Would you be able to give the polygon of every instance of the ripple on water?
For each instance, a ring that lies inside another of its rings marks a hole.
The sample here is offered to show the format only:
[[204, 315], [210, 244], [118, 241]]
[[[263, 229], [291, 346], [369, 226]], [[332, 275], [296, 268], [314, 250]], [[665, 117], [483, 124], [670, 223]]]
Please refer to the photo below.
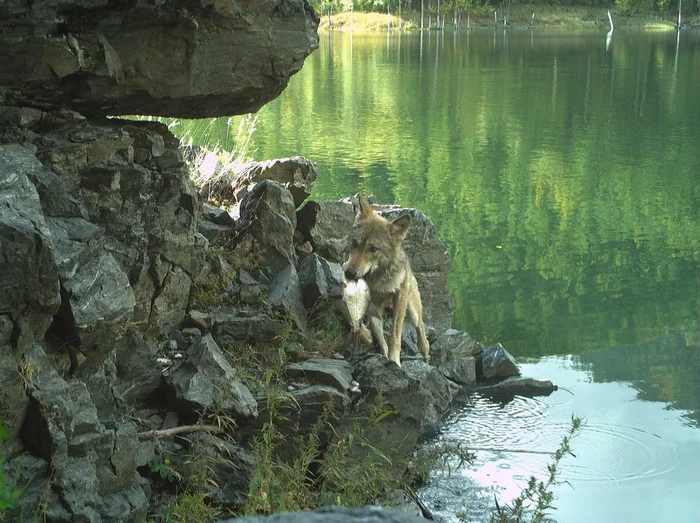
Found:
[[[441, 441], [459, 442], [476, 451], [478, 459], [468, 468], [487, 470], [495, 467], [504, 472], [512, 471], [513, 477], [540, 476], [546, 472], [546, 464], [552, 461], [548, 454], [555, 452], [571, 425], [552, 419], [551, 414], [552, 405], [535, 398], [516, 397], [513, 401], [504, 405], [475, 394], [472, 404], [456, 412], [446, 422], [440, 436]], [[648, 478], [668, 473], [678, 466], [679, 460], [676, 448], [672, 443], [646, 431], [596, 418], [589, 417], [580, 436], [576, 439], [575, 448], [577, 459], [563, 461], [560, 479], [572, 482], [598, 482], [602, 484], [620, 483], [638, 478]]]

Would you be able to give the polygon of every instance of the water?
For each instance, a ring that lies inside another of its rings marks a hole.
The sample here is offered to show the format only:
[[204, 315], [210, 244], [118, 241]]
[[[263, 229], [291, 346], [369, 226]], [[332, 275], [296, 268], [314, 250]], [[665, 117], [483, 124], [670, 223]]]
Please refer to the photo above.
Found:
[[[525, 374], [549, 378], [564, 389], [545, 399], [518, 398], [504, 406], [476, 396], [473, 405], [456, 408], [438, 438], [465, 442], [477, 447], [502, 448], [504, 452], [478, 452], [477, 462], [448, 476], [438, 473], [422, 493], [431, 509], [447, 518], [466, 510], [469, 521], [487, 521], [495, 494], [501, 504], [513, 498], [531, 474], [542, 477], [550, 458], [574, 413], [587, 419], [582, 435], [573, 441], [575, 456], [564, 459], [554, 516], [558, 522], [700, 522], [700, 98], [700, 34], [652, 33], [622, 28], [607, 43], [605, 31], [578, 32], [555, 30], [369, 35], [327, 34], [280, 98], [261, 109], [254, 137], [257, 159], [301, 155], [317, 161], [321, 172], [312, 196], [321, 199], [374, 193], [380, 201], [418, 207], [431, 217], [453, 260], [449, 286], [456, 305], [454, 325], [486, 343], [499, 341], [521, 361]], [[221, 140], [225, 125], [220, 121], [204, 129], [201, 123], [189, 125], [199, 138]]]

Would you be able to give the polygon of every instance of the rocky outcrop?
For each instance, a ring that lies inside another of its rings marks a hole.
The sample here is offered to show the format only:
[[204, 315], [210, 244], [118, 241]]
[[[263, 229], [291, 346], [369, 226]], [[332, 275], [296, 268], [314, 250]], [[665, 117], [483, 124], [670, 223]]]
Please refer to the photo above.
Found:
[[92, 116], [142, 114], [192, 118], [223, 116], [255, 112], [265, 103], [277, 97], [286, 86], [290, 77], [300, 69], [306, 56], [318, 47], [318, 19], [305, 0], [274, 0], [214, 2], [199, 0], [183, 3], [153, 2], [142, 0], [115, 3], [98, 0], [38, 4], [21, 0], [0, 2], [0, 46], [3, 50], [3, 66], [0, 70], [0, 105], [28, 106], [45, 110], [64, 107]]

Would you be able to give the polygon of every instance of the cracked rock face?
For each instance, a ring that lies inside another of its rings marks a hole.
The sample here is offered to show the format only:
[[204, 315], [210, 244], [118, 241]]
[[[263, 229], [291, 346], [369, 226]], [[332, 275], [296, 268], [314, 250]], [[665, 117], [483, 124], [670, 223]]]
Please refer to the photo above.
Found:
[[21, 144], [3, 144], [0, 132], [0, 244], [4, 256], [0, 257], [0, 312], [4, 314], [4, 342], [23, 351], [45, 338], [51, 348], [67, 344], [82, 351], [93, 350], [106, 354], [125, 331], [140, 331], [155, 335], [167, 333], [182, 320], [191, 287], [190, 265], [194, 251], [198, 202], [178, 149], [178, 142], [163, 125], [151, 122], [130, 122], [115, 120], [88, 120], [70, 111], [47, 113], [8, 108], [0, 109], [0, 130], [9, 135], [29, 138]]
[[239, 0], [174, 2], [81, 0], [72, 2], [28, 2], [24, 0], [0, 1], [0, 46], [3, 50], [3, 66], [0, 70], [0, 105], [28, 106], [47, 110], [64, 107], [92, 116], [142, 114], [190, 118], [225, 116], [254, 112], [281, 93], [292, 75], [301, 69], [304, 59], [318, 47], [318, 20], [306, 0], [257, 0], [253, 2]]

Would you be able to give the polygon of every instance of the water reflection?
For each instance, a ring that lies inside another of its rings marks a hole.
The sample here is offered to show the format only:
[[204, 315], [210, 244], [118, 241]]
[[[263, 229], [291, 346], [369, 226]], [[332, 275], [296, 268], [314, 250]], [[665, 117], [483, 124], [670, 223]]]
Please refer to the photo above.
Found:
[[495, 495], [501, 505], [516, 496], [532, 474], [542, 481], [552, 457], [541, 453], [555, 451], [562, 436], [566, 434], [572, 414], [586, 418], [585, 428], [572, 444], [576, 457], [566, 457], [561, 464], [561, 484], [554, 489], [557, 499], [554, 519], [563, 523], [632, 521], [636, 522], [693, 521], [697, 514], [697, 494], [700, 490], [700, 436], [697, 430], [687, 426], [679, 412], [667, 410], [663, 402], [638, 401], [638, 390], [623, 382], [599, 383], [591, 371], [594, 366], [572, 357], [548, 357], [522, 367], [525, 373], [546, 374], [566, 390], [557, 391], [550, 397], [533, 399], [519, 398], [505, 405], [494, 404], [484, 398], [476, 397], [474, 403], [454, 413], [439, 436], [440, 440], [465, 442], [473, 448], [500, 448], [502, 451], [478, 451], [476, 463], [450, 473], [438, 471], [420, 494], [430, 507], [449, 521], [457, 521], [456, 513], [465, 513], [467, 521], [486, 522]]

